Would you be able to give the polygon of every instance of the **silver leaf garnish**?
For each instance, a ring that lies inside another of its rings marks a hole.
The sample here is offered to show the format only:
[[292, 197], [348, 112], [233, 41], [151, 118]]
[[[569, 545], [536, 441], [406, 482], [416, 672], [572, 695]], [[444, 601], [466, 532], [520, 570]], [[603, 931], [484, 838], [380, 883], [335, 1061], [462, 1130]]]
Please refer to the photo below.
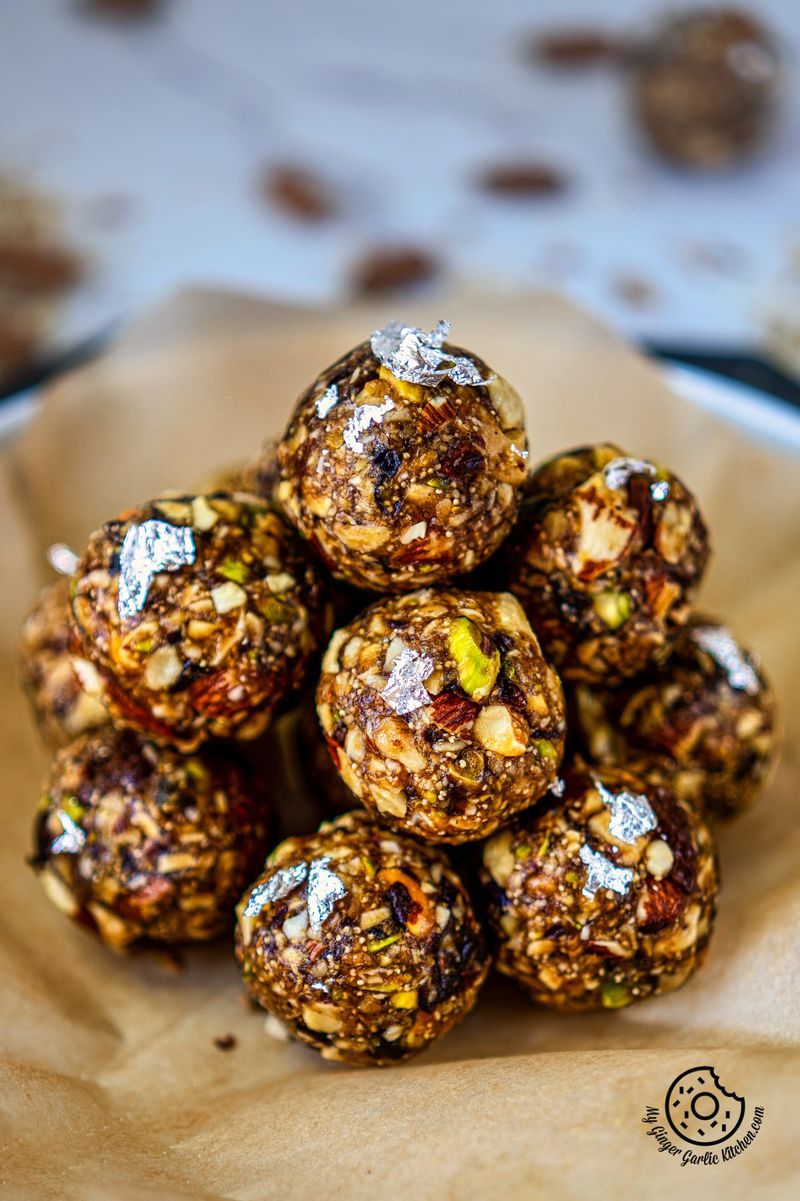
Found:
[[655, 828], [657, 824], [657, 818], [647, 798], [643, 795], [624, 790], [616, 794], [607, 789], [599, 780], [595, 778], [594, 785], [603, 802], [610, 811], [609, 829], [612, 835], [620, 841], [632, 845], [637, 839]]
[[56, 543], [47, 548], [46, 557], [49, 564], [56, 572], [62, 575], [71, 576], [75, 573], [80, 557], [67, 545], [63, 543]]
[[254, 887], [243, 912], [243, 916], [250, 917], [258, 915], [265, 906], [274, 901], [283, 899], [303, 883], [307, 878], [309, 871], [308, 864], [303, 862], [288, 868], [280, 869], [268, 880]]
[[322, 419], [326, 417], [331, 410], [335, 407], [339, 400], [338, 388], [336, 384], [331, 384], [325, 391], [322, 396], [318, 397], [315, 404], [317, 416]]
[[634, 874], [632, 869], [617, 866], [603, 855], [584, 844], [580, 851], [580, 859], [588, 869], [587, 878], [582, 890], [583, 895], [591, 899], [599, 889], [609, 889], [621, 895], [626, 895]]
[[83, 847], [86, 840], [86, 833], [69, 815], [62, 810], [58, 810], [56, 815], [62, 825], [62, 833], [52, 842], [50, 850], [54, 854], [77, 854]]
[[513, 443], [511, 443], [512, 452], [516, 454], [520, 458], [524, 461], [527, 461], [529, 457], [529, 450], [523, 450], [518, 447]]
[[618, 457], [607, 464], [603, 472], [606, 485], [613, 489], [622, 489], [633, 474], [643, 474], [655, 476], [657, 472], [655, 467], [651, 462], [625, 457]]
[[380, 405], [365, 404], [357, 407], [353, 415], [348, 421], [343, 432], [343, 440], [346, 446], [354, 453], [363, 453], [365, 449], [361, 437], [373, 424], [380, 424], [385, 414], [392, 410], [395, 406], [392, 400], [388, 398]]
[[451, 356], [441, 348], [450, 331], [450, 321], [440, 320], [433, 331], [427, 332], [415, 327], [404, 326], [393, 320], [385, 328], [374, 332], [370, 340], [373, 353], [395, 377], [411, 383], [433, 386], [448, 377], [458, 385], [477, 386], [490, 381], [483, 379], [474, 363], [467, 356]]
[[310, 929], [315, 933], [319, 933], [322, 925], [333, 910], [336, 900], [346, 895], [347, 890], [341, 879], [328, 868], [329, 855], [312, 861], [308, 874], [307, 901]]
[[666, 499], [670, 491], [670, 485], [668, 481], [664, 480], [660, 480], [655, 482], [651, 483], [650, 488], [651, 497], [656, 501], [662, 501]]
[[430, 703], [431, 698], [424, 686], [423, 682], [434, 670], [434, 662], [430, 657], [404, 646], [395, 660], [386, 685], [381, 692], [381, 696], [397, 714], [402, 715], [412, 712]]
[[121, 619], [131, 617], [144, 608], [152, 578], [161, 571], [170, 571], [195, 562], [196, 550], [192, 528], [172, 525], [159, 520], [147, 520], [140, 525], [132, 524], [126, 533], [120, 555], [119, 566], [120, 570], [117, 606]]
[[566, 781], [562, 778], [556, 778], [550, 786], [549, 791], [558, 798], [562, 798], [564, 796], [566, 789]]
[[691, 631], [691, 638], [700, 649], [706, 652], [723, 670], [731, 687], [755, 696], [761, 690], [757, 673], [727, 628], [714, 626], [696, 626]]

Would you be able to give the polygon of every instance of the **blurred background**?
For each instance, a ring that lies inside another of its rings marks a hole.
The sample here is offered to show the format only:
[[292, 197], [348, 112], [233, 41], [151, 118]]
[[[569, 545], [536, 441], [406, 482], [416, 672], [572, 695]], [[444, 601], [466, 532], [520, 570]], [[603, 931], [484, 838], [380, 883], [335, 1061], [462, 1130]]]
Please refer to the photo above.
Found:
[[507, 0], [384, 4], [359, 0], [310, 0], [290, 6], [247, 0], [0, 0], [0, 391], [11, 394], [104, 342], [117, 324], [175, 288], [200, 282], [302, 303], [327, 304], [365, 294], [434, 295], [454, 287], [510, 292], [548, 287], [567, 294], [653, 353], [702, 364], [796, 401], [800, 353], [800, 102], [795, 77], [800, 45], [800, 4], [761, 0], [735, 12], [638, 0]]

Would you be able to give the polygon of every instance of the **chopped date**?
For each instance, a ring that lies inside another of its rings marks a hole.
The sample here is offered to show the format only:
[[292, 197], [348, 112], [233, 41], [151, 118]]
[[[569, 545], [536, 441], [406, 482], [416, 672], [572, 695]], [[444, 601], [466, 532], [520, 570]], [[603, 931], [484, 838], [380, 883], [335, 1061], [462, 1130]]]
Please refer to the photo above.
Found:
[[284, 164], [269, 167], [262, 178], [261, 189], [265, 199], [294, 218], [311, 223], [324, 221], [336, 215], [337, 205], [331, 189], [325, 180], [311, 170], [298, 165]]
[[569, 69], [591, 67], [599, 64], [619, 62], [624, 58], [625, 44], [623, 39], [598, 29], [588, 27], [558, 30], [536, 36], [528, 45], [528, 57], [554, 67]]
[[545, 164], [521, 161], [514, 163], [506, 163], [488, 167], [479, 178], [479, 184], [482, 190], [495, 195], [517, 199], [558, 195], [567, 188], [567, 179], [560, 171]]
[[422, 907], [414, 901], [405, 885], [397, 880], [386, 889], [386, 895], [393, 915], [398, 924], [404, 927], [410, 922], [419, 917]]
[[482, 471], [485, 461], [483, 453], [467, 441], [461, 440], [445, 454], [441, 462], [441, 468], [444, 475], [451, 480], [470, 479]]

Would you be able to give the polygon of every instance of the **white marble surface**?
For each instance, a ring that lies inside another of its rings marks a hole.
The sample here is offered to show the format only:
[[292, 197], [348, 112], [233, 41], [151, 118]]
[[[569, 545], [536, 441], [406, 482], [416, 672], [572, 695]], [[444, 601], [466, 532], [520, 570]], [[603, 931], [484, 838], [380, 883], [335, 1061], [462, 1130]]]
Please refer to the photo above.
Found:
[[[65, 336], [77, 336], [188, 281], [203, 280], [306, 301], [330, 302], [344, 293], [349, 266], [365, 244], [385, 239], [440, 244], [456, 277], [487, 287], [529, 287], [553, 282], [632, 336], [714, 343], [759, 342], [775, 285], [792, 247], [800, 245], [800, 98], [792, 77], [800, 54], [800, 4], [766, 0], [751, 5], [778, 32], [788, 68], [783, 118], [769, 153], [758, 163], [720, 178], [702, 179], [677, 173], [649, 158], [629, 124], [619, 78], [603, 69], [572, 75], [530, 68], [518, 56], [519, 35], [581, 21], [626, 29], [662, 6], [643, 0], [538, 0], [403, 1], [311, 0], [288, 6], [269, 0], [173, 0], [161, 21], [125, 28], [76, 18], [72, 0], [0, 0], [0, 162], [66, 197], [72, 227], [96, 264], [90, 284], [72, 307]], [[339, 220], [309, 229], [267, 208], [255, 185], [262, 164], [288, 157], [330, 173], [341, 192], [345, 212]], [[469, 184], [473, 172], [492, 160], [529, 156], [561, 167], [575, 182], [563, 199], [511, 204], [481, 197]], [[647, 278], [656, 292], [649, 305], [629, 305], [612, 283], [620, 274]], [[695, 246], [725, 249], [723, 268], [697, 262]], [[103, 225], [99, 200], [122, 198], [116, 224]]]

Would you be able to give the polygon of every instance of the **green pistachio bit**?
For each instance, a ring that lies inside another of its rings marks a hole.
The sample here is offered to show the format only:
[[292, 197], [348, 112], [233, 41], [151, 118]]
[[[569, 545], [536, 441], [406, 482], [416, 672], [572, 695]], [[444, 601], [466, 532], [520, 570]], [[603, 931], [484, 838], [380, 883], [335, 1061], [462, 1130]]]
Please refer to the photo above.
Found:
[[75, 822], [79, 824], [85, 813], [85, 809], [76, 796], [70, 795], [63, 800], [60, 806], [61, 810], [70, 818]]
[[445, 477], [435, 475], [430, 477], [427, 481], [427, 485], [437, 490], [444, 490], [449, 486], [449, 482]]
[[372, 861], [367, 856], [362, 856], [362, 863], [366, 873], [369, 878], [374, 878], [376, 873], [376, 868]]
[[574, 871], [567, 871], [564, 876], [565, 881], [570, 884], [576, 884], [578, 881], [578, 874]]
[[607, 980], [603, 982], [601, 990], [601, 1000], [603, 1007], [613, 1009], [621, 1008], [626, 1006], [631, 1003], [632, 999], [630, 991], [626, 985], [611, 980]]
[[490, 694], [499, 672], [500, 660], [499, 651], [494, 647], [487, 651], [483, 649], [481, 632], [473, 622], [465, 617], [459, 617], [452, 624], [449, 636], [449, 650], [456, 662], [460, 686], [470, 696], [476, 700], [483, 700]]
[[548, 832], [544, 837], [539, 847], [538, 852], [539, 857], [546, 855], [549, 848], [550, 842], [550, 835]]
[[596, 595], [593, 600], [595, 610], [602, 621], [610, 630], [615, 630], [622, 626], [630, 617], [633, 607], [630, 595], [626, 593], [613, 590], [608, 590]]
[[149, 654], [154, 649], [155, 643], [153, 639], [144, 639], [134, 643], [132, 648], [136, 653], [143, 654]]
[[557, 753], [552, 742], [545, 739], [540, 739], [534, 744], [539, 755], [544, 759], [557, 759]]
[[291, 621], [293, 614], [292, 607], [272, 598], [264, 601], [260, 607], [260, 611], [267, 622], [274, 624], [278, 624]]
[[185, 761], [185, 767], [188, 775], [197, 781], [204, 782], [208, 780], [209, 773], [203, 763], [197, 757], [188, 757]]
[[250, 575], [250, 570], [246, 564], [238, 560], [224, 560], [217, 569], [218, 574], [222, 575], [228, 579], [240, 584], [246, 583]]
[[379, 951], [393, 944], [399, 940], [400, 936], [399, 933], [382, 939], [374, 940], [368, 943], [367, 946], [368, 951], [373, 952]]
[[78, 585], [78, 581], [77, 577], [73, 577], [70, 581], [69, 588], [69, 597], [70, 601], [74, 600], [75, 596], [77, 595]]

